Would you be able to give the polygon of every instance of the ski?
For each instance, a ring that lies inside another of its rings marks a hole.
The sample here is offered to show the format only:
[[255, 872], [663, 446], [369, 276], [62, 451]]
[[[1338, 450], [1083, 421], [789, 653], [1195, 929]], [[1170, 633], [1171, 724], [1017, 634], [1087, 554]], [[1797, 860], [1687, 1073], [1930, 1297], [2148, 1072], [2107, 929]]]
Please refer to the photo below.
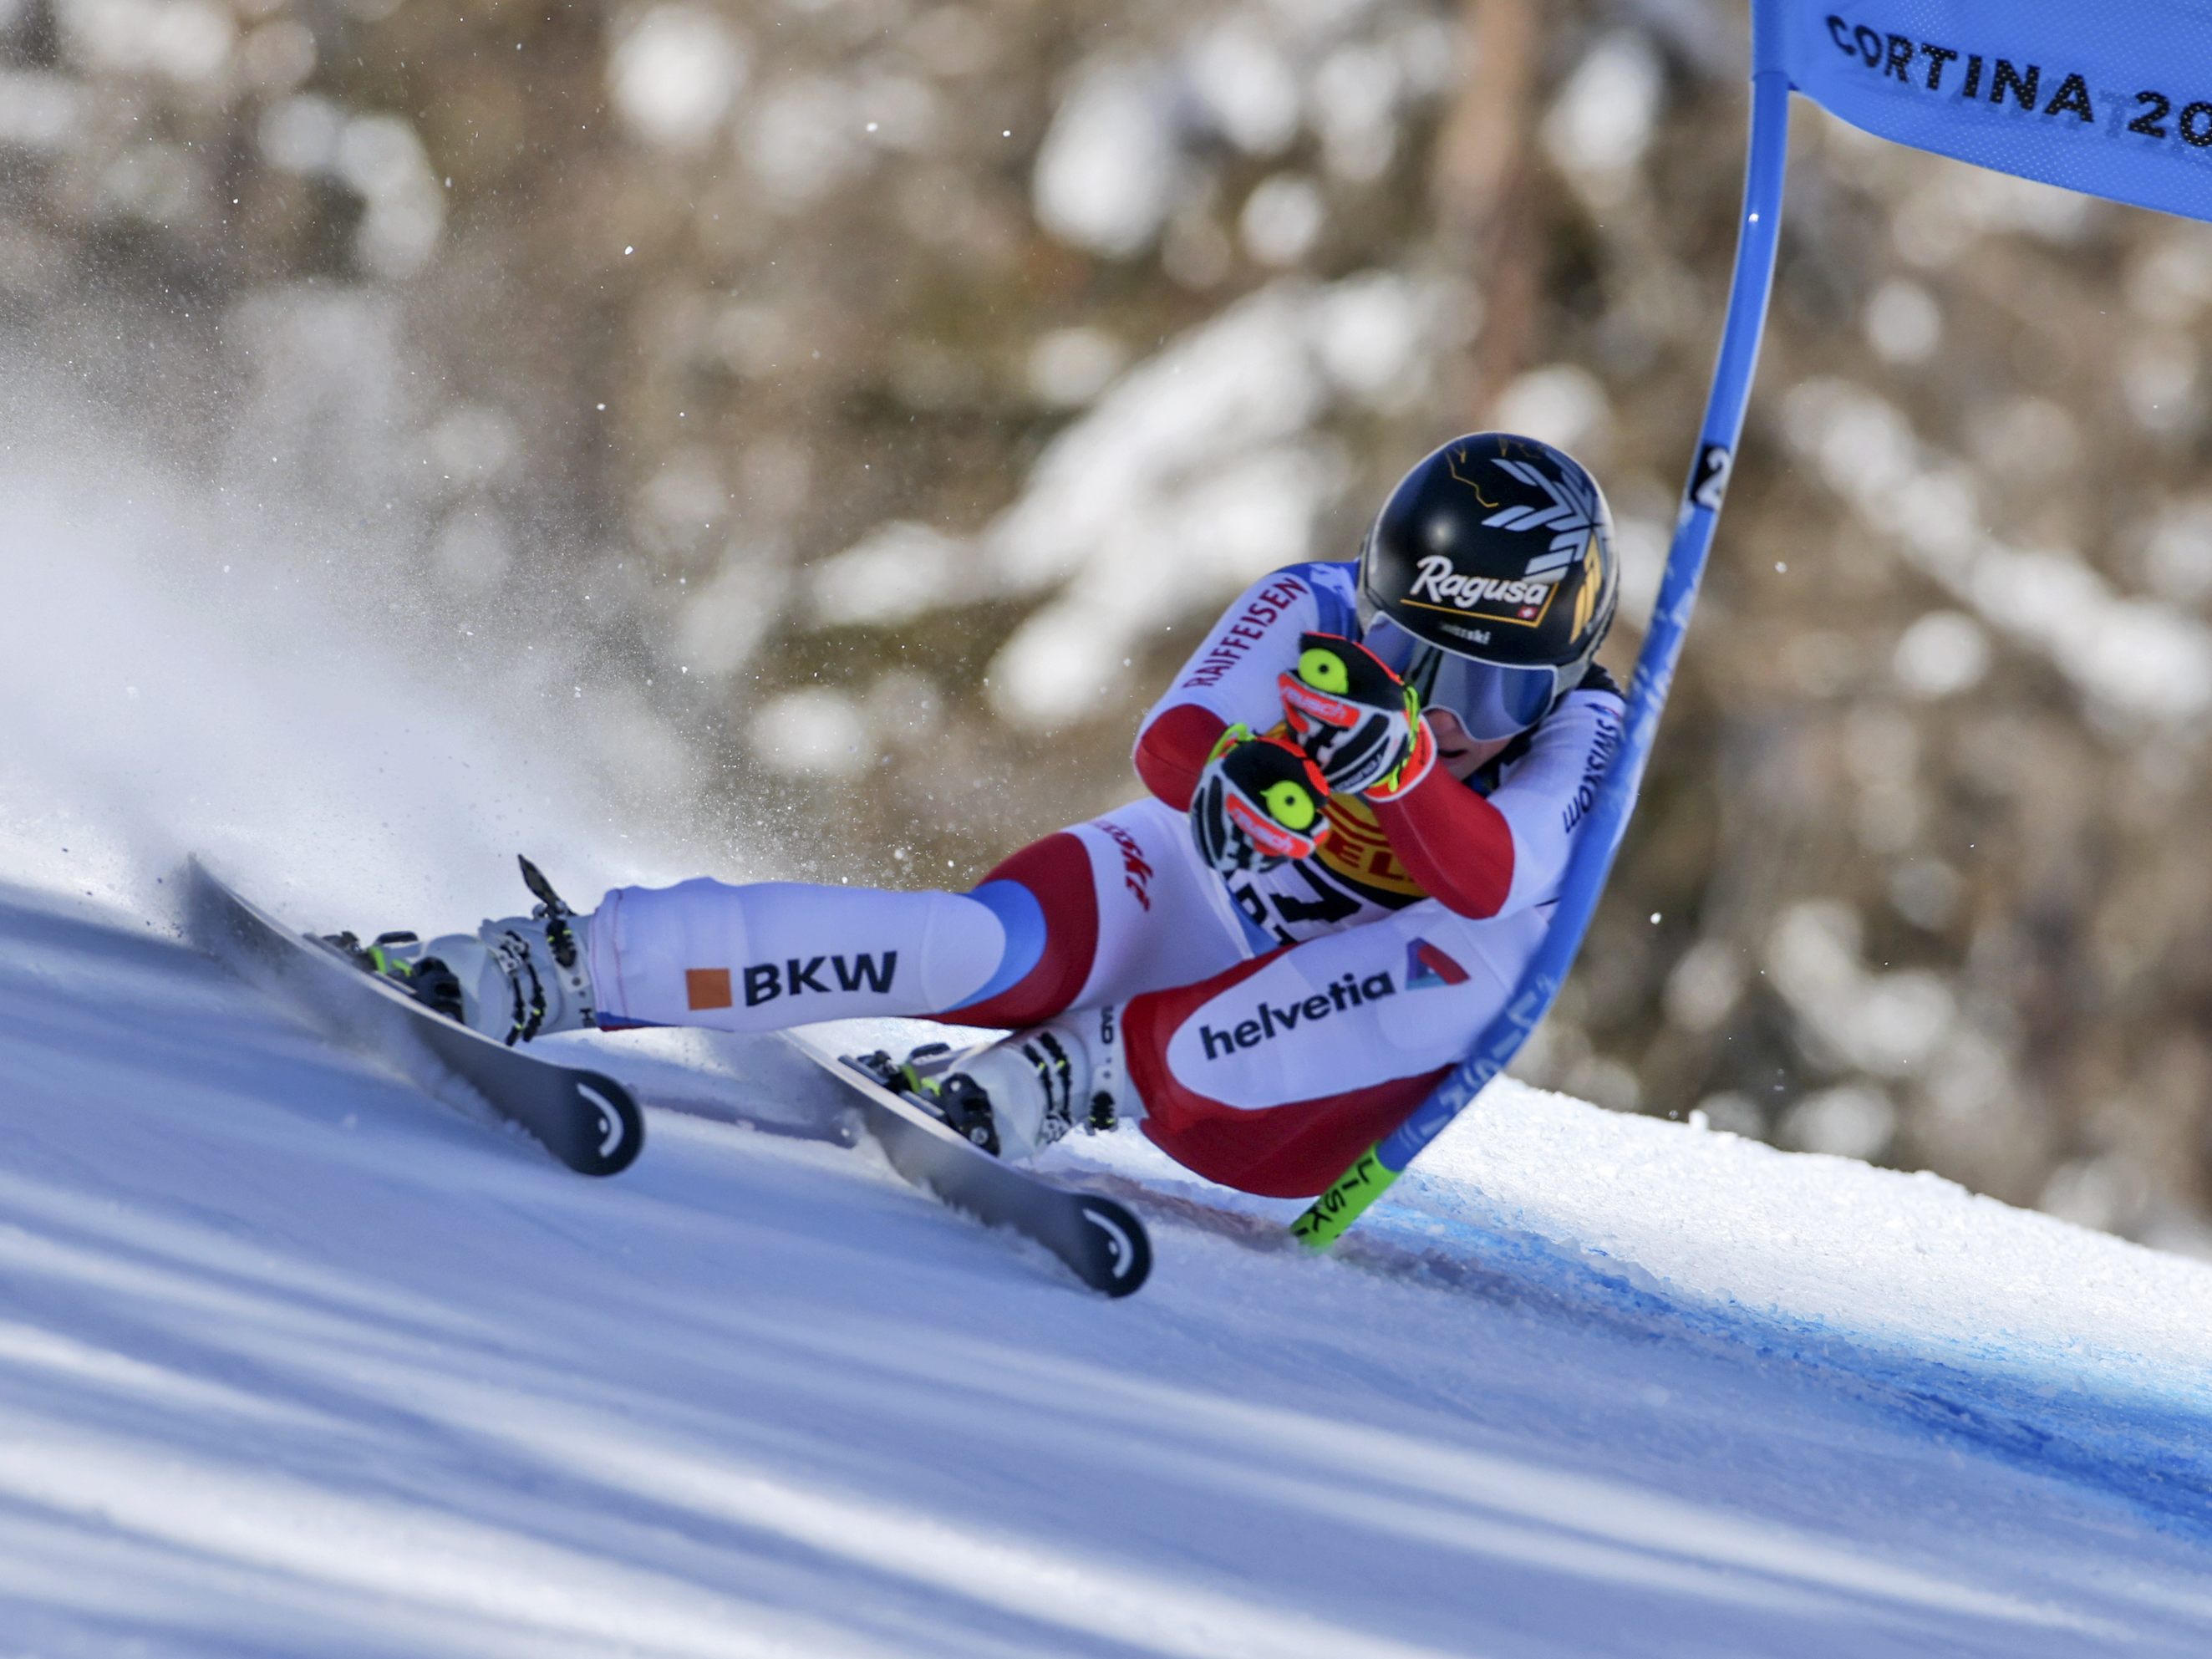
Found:
[[587, 1176], [611, 1176], [629, 1167], [643, 1146], [643, 1119], [627, 1088], [600, 1073], [563, 1066], [507, 1048], [425, 1006], [318, 937], [295, 932], [238, 893], [194, 857], [187, 860], [181, 876], [185, 932], [194, 945], [247, 978], [276, 991], [349, 1046], [387, 1057], [399, 1052], [428, 1060], [441, 1073], [456, 1079], [501, 1118], [523, 1127], [568, 1167]]
[[1112, 1297], [1130, 1295], [1143, 1285], [1152, 1266], [1152, 1250], [1146, 1230], [1133, 1212], [1115, 1200], [1065, 1188], [978, 1149], [930, 1114], [888, 1088], [810, 1031], [784, 1032], [790, 1045], [854, 1091], [862, 1109], [864, 1127], [902, 1177], [981, 1223], [1018, 1232], [1049, 1249], [1087, 1285]]

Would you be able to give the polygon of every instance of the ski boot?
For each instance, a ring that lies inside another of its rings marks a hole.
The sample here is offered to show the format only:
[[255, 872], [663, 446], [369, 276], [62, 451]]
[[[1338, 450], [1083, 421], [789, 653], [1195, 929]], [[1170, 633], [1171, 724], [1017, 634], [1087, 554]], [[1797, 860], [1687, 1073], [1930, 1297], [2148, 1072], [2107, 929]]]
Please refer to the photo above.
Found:
[[1072, 1014], [976, 1048], [960, 1051], [942, 1042], [923, 1045], [898, 1062], [882, 1051], [865, 1056], [858, 1062], [870, 1075], [943, 1121], [957, 1133], [993, 1156], [1025, 1160], [1061, 1139], [1079, 1123], [1086, 1133], [1109, 1132], [1118, 1123], [1114, 1085], [1121, 1064], [1115, 1009]]
[[438, 1014], [466, 1024], [459, 981], [441, 959], [427, 955], [419, 935], [410, 931], [393, 931], [379, 934], [373, 942], [366, 945], [349, 931], [321, 936], [322, 942], [340, 952], [362, 970], [386, 980]]
[[485, 921], [475, 933], [447, 935], [425, 942], [411, 933], [386, 933], [364, 946], [350, 933], [326, 937], [326, 942], [434, 1010], [507, 1046], [556, 1032], [588, 1028], [597, 1023], [588, 965], [588, 917], [576, 915], [556, 894], [533, 863], [520, 859], [524, 879], [538, 902], [529, 916]]

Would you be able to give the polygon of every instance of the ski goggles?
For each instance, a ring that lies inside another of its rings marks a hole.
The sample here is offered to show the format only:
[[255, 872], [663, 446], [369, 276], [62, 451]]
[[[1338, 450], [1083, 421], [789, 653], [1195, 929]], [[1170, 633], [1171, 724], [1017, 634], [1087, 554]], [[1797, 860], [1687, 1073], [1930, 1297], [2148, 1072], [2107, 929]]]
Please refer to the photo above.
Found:
[[1455, 715], [1470, 737], [1482, 742], [1509, 738], [1533, 726], [1548, 712], [1560, 692], [1563, 671], [1554, 666], [1498, 665], [1464, 656], [1420, 640], [1378, 611], [1364, 626], [1360, 642], [1416, 690], [1425, 708], [1442, 708]]

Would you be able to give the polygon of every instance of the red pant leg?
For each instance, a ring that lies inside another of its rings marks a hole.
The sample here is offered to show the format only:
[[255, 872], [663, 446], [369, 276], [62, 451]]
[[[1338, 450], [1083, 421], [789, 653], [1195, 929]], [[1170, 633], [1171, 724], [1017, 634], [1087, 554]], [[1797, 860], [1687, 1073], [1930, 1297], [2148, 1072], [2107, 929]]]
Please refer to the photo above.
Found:
[[1050, 835], [1009, 856], [987, 875], [984, 881], [1012, 880], [1028, 890], [1042, 907], [1046, 924], [1046, 945], [1038, 962], [1024, 978], [990, 999], [933, 1018], [957, 1024], [1017, 1029], [1037, 1024], [1066, 1010], [1089, 979], [1097, 944], [1099, 921], [1090, 854], [1077, 836], [1063, 831]]
[[1210, 1180], [1262, 1196], [1305, 1198], [1320, 1193], [1376, 1141], [1395, 1128], [1445, 1074], [1446, 1066], [1349, 1091], [1261, 1108], [1232, 1106], [1201, 1093], [1177, 1077], [1166, 1059], [1170, 1040], [1200, 1008], [1279, 957], [1279, 951], [1183, 988], [1139, 996], [1127, 1004], [1122, 1024], [1130, 1078], [1147, 1111], [1142, 1127], [1146, 1136], [1177, 1162]]

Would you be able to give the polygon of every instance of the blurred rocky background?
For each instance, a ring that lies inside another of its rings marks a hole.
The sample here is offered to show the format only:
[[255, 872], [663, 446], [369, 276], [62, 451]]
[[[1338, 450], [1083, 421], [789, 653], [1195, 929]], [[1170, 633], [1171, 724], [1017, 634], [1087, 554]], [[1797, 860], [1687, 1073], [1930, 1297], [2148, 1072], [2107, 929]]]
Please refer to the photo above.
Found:
[[[1717, 334], [1741, 163], [1745, 22], [1726, 0], [667, 0], [552, 8], [528, 0], [0, 0], [0, 350], [146, 432], [362, 605], [416, 618], [448, 653], [531, 664], [530, 696], [570, 700], [578, 744], [692, 790], [737, 828], [719, 871], [965, 883], [1023, 841], [1128, 796], [1132, 721], [1199, 629], [1251, 575], [1293, 558], [1348, 555], [1389, 482], [1442, 436], [1479, 424], [1524, 428], [1581, 452], [1609, 483], [1628, 565], [1617, 668], [1639, 644]], [[1783, 262], [1760, 386], [1705, 598], [1638, 820], [1581, 969], [1522, 1070], [1599, 1102], [1916, 1169], [2155, 1243], [2203, 1249], [2212, 1165], [2212, 888], [2204, 726], [2212, 710], [2212, 413], [2204, 371], [2212, 232], [1884, 148], [1801, 107]]]

